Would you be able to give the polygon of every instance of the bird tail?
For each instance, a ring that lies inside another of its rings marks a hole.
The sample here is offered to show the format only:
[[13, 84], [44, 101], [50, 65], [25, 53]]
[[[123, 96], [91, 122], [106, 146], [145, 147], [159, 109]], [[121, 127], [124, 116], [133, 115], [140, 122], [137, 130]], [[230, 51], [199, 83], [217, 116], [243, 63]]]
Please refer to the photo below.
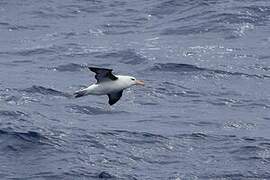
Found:
[[81, 90], [77, 91], [72, 95], [76, 98], [77, 98], [87, 95], [87, 90], [83, 89]]

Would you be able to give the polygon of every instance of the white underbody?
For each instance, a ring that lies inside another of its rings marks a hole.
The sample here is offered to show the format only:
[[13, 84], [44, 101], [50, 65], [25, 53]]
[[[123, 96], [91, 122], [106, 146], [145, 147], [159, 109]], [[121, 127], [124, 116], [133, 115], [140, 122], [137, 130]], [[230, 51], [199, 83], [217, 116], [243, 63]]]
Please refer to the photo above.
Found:
[[128, 81], [126, 81], [126, 76], [123, 76], [117, 75], [118, 79], [113, 81], [106, 81], [95, 84], [93, 84], [88, 87], [84, 89], [83, 90], [83, 91], [87, 91], [87, 95], [105, 95], [113, 93], [116, 93], [125, 89], [128, 88], [134, 84], [130, 84], [130, 82]]

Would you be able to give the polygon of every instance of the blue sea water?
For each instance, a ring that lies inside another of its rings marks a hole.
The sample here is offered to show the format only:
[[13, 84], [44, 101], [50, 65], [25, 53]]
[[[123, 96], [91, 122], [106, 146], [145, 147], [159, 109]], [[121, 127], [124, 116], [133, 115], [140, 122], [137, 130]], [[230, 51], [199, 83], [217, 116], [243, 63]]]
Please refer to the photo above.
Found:
[[[0, 179], [25, 180], [124, 179], [137, 180], [197, 180], [201, 179], [224, 180], [255, 180], [270, 179], [270, 30], [270, 1], [266, 0], [141, 0], [134, 1], [124, 0], [103, 1], [99, 0], [50, 0], [46, 1], [28, 0], [0, 0], [0, 171]], [[96, 66], [114, 69], [115, 73], [132, 75], [145, 81], [146, 87], [134, 87], [124, 92], [120, 101], [112, 107], [107, 106], [107, 96], [89, 96], [78, 99], [70, 99], [70, 94], [83, 87], [95, 82], [94, 74], [87, 70], [86, 66]]]

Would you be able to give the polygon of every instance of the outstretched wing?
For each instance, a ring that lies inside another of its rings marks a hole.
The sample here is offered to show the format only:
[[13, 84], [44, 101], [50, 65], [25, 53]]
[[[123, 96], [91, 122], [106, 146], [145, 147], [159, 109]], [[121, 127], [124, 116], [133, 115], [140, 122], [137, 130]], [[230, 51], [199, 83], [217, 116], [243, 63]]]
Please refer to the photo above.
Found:
[[112, 69], [101, 68], [93, 67], [88, 67], [88, 69], [95, 73], [96, 73], [95, 77], [97, 81], [97, 83], [99, 83], [105, 81], [113, 81], [118, 79], [117, 77], [112, 74]]
[[109, 100], [109, 104], [112, 105], [116, 103], [121, 97], [123, 92], [123, 90], [115, 93], [108, 94]]

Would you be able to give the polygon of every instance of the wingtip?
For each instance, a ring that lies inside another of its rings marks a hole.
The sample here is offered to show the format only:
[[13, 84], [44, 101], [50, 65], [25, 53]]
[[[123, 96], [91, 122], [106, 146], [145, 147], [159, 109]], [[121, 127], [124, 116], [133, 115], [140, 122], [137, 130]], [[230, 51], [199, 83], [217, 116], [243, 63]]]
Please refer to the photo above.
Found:
[[94, 72], [97, 70], [102, 70], [113, 71], [113, 69], [107, 68], [103, 68], [91, 66], [88, 66], [88, 69]]
[[87, 68], [91, 71], [95, 71], [93, 70], [97, 68], [94, 67], [88, 66]]
[[111, 106], [115, 104], [117, 102], [112, 102], [108, 101], [109, 105]]

